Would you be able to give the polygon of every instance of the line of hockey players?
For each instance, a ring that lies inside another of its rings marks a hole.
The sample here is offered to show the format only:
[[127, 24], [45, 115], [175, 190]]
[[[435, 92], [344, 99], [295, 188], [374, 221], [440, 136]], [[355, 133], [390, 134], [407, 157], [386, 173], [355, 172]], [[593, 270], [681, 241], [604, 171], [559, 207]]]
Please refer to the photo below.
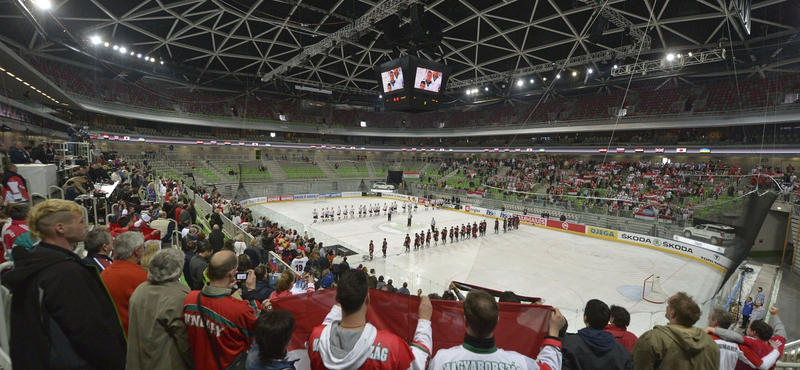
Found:
[[[313, 223], [319, 222], [321, 215], [321, 222], [327, 222], [345, 219], [355, 219], [356, 211], [356, 205], [351, 205], [348, 207], [346, 204], [343, 208], [339, 206], [335, 209], [331, 207], [322, 208], [319, 213], [316, 208], [312, 211]], [[377, 203], [358, 206], [358, 218], [376, 217], [382, 215], [388, 215], [389, 213], [398, 214], [398, 205], [396, 201], [391, 204], [384, 203], [382, 207]], [[437, 209], [441, 209], [444, 203], [442, 199], [436, 200], [426, 200], [423, 204], [426, 211], [430, 208]], [[418, 204], [402, 202], [402, 210], [403, 214], [418, 211]]]
[[[434, 239], [434, 246], [438, 246], [440, 238], [443, 245], [447, 244], [447, 238], [450, 237], [450, 243], [457, 242], [462, 240], [486, 236], [488, 224], [485, 219], [479, 223], [475, 221], [470, 225], [469, 223], [462, 224], [460, 228], [458, 226], [444, 227], [440, 232], [434, 224], [427, 232], [414, 233], [413, 244], [414, 250], [431, 246], [431, 239]], [[503, 234], [510, 230], [519, 229], [520, 221], [519, 217], [515, 216], [510, 218], [504, 218], [501, 223], [499, 219], [495, 219], [494, 228], [494, 233], [499, 235], [500, 225], [502, 225]], [[408, 233], [403, 243], [406, 253], [410, 252], [412, 243], [412, 239]], [[387, 242], [384, 238], [382, 249], [384, 259], [386, 256]], [[369, 252], [370, 259], [373, 259], [373, 244], [370, 240]]]

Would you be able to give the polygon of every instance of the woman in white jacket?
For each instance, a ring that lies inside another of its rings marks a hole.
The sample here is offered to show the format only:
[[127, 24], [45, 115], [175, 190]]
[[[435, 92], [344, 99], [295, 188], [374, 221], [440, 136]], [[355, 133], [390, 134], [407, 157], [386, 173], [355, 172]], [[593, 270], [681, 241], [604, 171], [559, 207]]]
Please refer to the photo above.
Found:
[[244, 240], [244, 235], [242, 234], [238, 234], [235, 239], [236, 241], [234, 244], [234, 250], [237, 257], [242, 254], [243, 254], [247, 246]]

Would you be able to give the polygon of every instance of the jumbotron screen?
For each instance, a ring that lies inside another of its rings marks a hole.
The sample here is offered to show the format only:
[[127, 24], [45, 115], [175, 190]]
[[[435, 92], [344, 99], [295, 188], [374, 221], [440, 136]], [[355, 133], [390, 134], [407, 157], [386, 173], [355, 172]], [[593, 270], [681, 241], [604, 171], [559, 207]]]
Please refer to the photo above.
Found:
[[398, 92], [403, 90], [404, 84], [404, 79], [402, 67], [397, 67], [387, 71], [381, 72], [381, 78], [383, 90], [384, 93]]
[[432, 69], [417, 67], [414, 81], [414, 88], [431, 92], [437, 93], [441, 92], [443, 77], [443, 73], [440, 71]]

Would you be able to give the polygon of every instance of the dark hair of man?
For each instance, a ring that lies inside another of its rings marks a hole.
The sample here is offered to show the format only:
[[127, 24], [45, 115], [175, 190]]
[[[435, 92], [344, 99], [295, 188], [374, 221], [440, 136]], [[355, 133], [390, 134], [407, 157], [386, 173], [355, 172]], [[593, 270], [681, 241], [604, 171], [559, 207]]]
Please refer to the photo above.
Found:
[[681, 325], [689, 327], [693, 326], [699, 319], [701, 315], [701, 310], [695, 301], [684, 292], [678, 292], [669, 300], [668, 305], [675, 313], [676, 322]]
[[198, 252], [199, 253], [204, 253], [213, 252], [213, 246], [212, 246], [209, 244], [204, 244], [200, 249]]
[[196, 252], [197, 246], [197, 242], [195, 241], [189, 241], [186, 246], [186, 249], [191, 252]]
[[12, 203], [8, 206], [7, 211], [9, 217], [13, 220], [24, 220], [27, 218], [30, 208], [30, 206], [26, 203], [20, 202], [18, 203]]
[[750, 322], [750, 329], [755, 333], [758, 338], [764, 341], [768, 341], [773, 335], [773, 328], [768, 324], [761, 320], [759, 320]]
[[245, 272], [251, 269], [252, 269], [252, 262], [248, 255], [244, 254], [241, 254], [241, 255], [237, 257], [237, 271], [240, 272]]
[[599, 330], [603, 330], [608, 323], [610, 316], [610, 311], [607, 304], [597, 299], [592, 299], [587, 302], [584, 312], [584, 315], [589, 327]]
[[352, 314], [360, 310], [364, 302], [368, 292], [368, 286], [366, 276], [362, 273], [356, 270], [347, 270], [341, 275], [336, 295], [336, 301], [341, 305], [343, 313], [346, 315]]
[[464, 313], [467, 325], [474, 335], [479, 338], [487, 338], [491, 337], [498, 322], [499, 314], [499, 305], [491, 295], [485, 291], [476, 289], [469, 292], [463, 305]]
[[262, 265], [258, 265], [254, 270], [254, 272], [256, 279], [266, 279], [267, 275], [267, 271], [268, 272], [266, 267]]
[[498, 302], [515, 303], [521, 303], [520, 299], [514, 292], [510, 291], [505, 291], [498, 297]]
[[128, 225], [130, 221], [130, 217], [128, 216], [123, 216], [118, 218], [118, 225], [123, 228], [127, 226]]
[[220, 258], [215, 260], [213, 256], [208, 266], [208, 276], [209, 280], [214, 281], [223, 279], [232, 270], [237, 269], [237, 259], [235, 254], [231, 254], [226, 258]]
[[717, 322], [719, 327], [724, 329], [728, 329], [732, 324], [732, 320], [731, 315], [722, 309], [717, 308], [712, 310], [711, 314], [711, 318]]
[[255, 330], [255, 341], [259, 348], [259, 360], [264, 366], [272, 360], [279, 360], [284, 358], [286, 353], [286, 346], [290, 343], [295, 326], [295, 318], [291, 312], [282, 310], [263, 311], [257, 320]]
[[612, 316], [614, 320], [614, 324], [616, 327], [625, 329], [630, 323], [630, 313], [624, 308], [613, 304], [610, 308], [611, 318]]

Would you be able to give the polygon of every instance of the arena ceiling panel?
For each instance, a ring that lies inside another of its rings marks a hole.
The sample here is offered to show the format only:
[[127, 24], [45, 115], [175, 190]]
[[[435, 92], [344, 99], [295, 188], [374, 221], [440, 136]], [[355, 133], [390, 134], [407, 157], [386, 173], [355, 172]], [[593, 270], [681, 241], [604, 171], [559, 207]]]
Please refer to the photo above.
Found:
[[[442, 62], [454, 68], [450, 83], [457, 87], [488, 83], [501, 94], [510, 90], [510, 81], [520, 69], [550, 64], [558, 70], [566, 59], [602, 55], [565, 69], [583, 73], [589, 68], [600, 72], [608, 71], [613, 63], [631, 63], [638, 59], [661, 59], [668, 53], [687, 53], [713, 49], [723, 45], [732, 51], [741, 71], [795, 68], [800, 57], [797, 44], [800, 27], [800, 2], [789, 0], [752, 1], [752, 30], [749, 35], [736, 15], [732, 0], [679, 1], [675, 0], [434, 0], [421, 2], [394, 0], [377, 1], [365, 0], [183, 0], [179, 1], [55, 0], [49, 11], [33, 7], [32, 1], [4, 0], [0, 2], [0, 40], [24, 53], [41, 54], [86, 62], [96, 59], [120, 69], [135, 69], [164, 78], [174, 78], [189, 86], [237, 91], [255, 89], [296, 93], [285, 80], [310, 84], [320, 83], [346, 94], [376, 95], [378, 88], [372, 66], [408, 54]], [[390, 15], [371, 20], [347, 39], [338, 39], [330, 48], [302, 60], [282, 74], [281, 87], [274, 79], [263, 83], [259, 79], [348, 25], [353, 25], [376, 8], [396, 6]], [[405, 33], [414, 25], [408, 3], [422, 6], [421, 25], [434, 41], [408, 40]], [[712, 69], [700, 67], [678, 71], [671, 76], [685, 78], [733, 72], [732, 61]], [[598, 73], [580, 81], [591, 86], [614, 84], [622, 80]], [[127, 49], [121, 56], [91, 42], [93, 37]], [[551, 70], [530, 73], [531, 78], [546, 79]], [[135, 57], [139, 54], [156, 59], [151, 66]], [[637, 76], [642, 81], [664, 76]], [[608, 20], [607, 27], [598, 27], [603, 20]]]

